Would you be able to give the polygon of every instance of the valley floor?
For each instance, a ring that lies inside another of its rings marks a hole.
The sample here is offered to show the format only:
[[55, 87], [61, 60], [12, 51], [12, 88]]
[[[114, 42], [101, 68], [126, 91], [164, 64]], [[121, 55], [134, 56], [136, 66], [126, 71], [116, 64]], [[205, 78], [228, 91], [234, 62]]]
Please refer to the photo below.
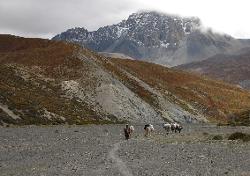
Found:
[[[232, 141], [227, 141], [227, 136], [232, 133], [238, 131], [250, 133], [250, 128], [244, 127], [220, 127], [209, 125], [185, 125], [182, 133], [178, 134], [168, 134], [159, 126], [155, 126], [156, 130], [154, 134], [148, 138], [143, 137], [143, 125], [135, 125], [136, 130], [131, 140], [125, 141], [124, 138], [122, 125], [98, 125], [76, 126], [68, 126], [51, 126], [47, 127], [39, 126], [14, 127], [6, 128], [0, 127], [0, 176], [19, 175], [23, 176], [30, 175], [59, 175], [110, 176], [125, 175], [129, 176], [176, 175], [174, 176], [215, 175], [250, 175], [250, 142]], [[224, 138], [221, 140], [212, 140], [214, 135], [219, 135]]]

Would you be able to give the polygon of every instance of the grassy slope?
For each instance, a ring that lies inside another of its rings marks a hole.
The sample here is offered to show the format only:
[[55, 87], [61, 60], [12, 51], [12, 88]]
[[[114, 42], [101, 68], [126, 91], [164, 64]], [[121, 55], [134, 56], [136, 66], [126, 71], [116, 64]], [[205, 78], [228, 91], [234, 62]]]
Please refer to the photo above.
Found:
[[189, 70], [195, 72], [201, 73], [201, 74], [209, 76], [213, 78], [225, 81], [231, 83], [235, 84], [239, 84], [240, 82], [245, 80], [249, 80], [250, 70], [250, 49], [245, 47], [245, 51], [236, 55], [226, 55], [224, 54], [216, 55], [205, 60], [198, 62], [191, 63], [178, 66], [176, 67], [179, 69]]
[[[44, 109], [66, 118], [66, 122], [72, 124], [99, 123], [106, 123], [106, 120], [102, 120], [99, 114], [97, 114], [92, 110], [93, 108], [75, 99], [66, 99], [60, 87], [61, 81], [80, 78], [82, 76], [82, 72], [87, 72], [87, 68], [81, 60], [74, 56], [79, 49], [77, 46], [60, 42], [37, 39], [28, 39], [6, 36], [1, 36], [0, 39], [0, 87], [0, 102], [8, 105], [10, 109], [20, 116], [20, 120], [16, 121], [4, 115], [0, 118], [4, 123], [23, 124], [51, 124], [66, 123], [59, 118], [53, 118], [49, 120], [41, 115], [44, 114]], [[29, 75], [29, 79], [25, 80], [17, 70], [22, 70]], [[52, 81], [46, 81], [42, 78], [48, 78]]]
[[207, 78], [192, 74], [167, 68], [162, 66], [150, 63], [138, 61], [116, 59], [112, 59], [112, 62], [116, 65], [125, 69], [129, 72], [150, 85], [168, 96], [169, 92], [192, 105], [208, 116], [212, 120], [227, 120], [225, 117], [229, 114], [242, 112], [250, 109], [250, 92], [246, 91], [225, 83], [208, 79]]
[[[79, 52], [89, 58], [93, 58], [99, 66], [105, 69], [117, 78], [126, 86], [154, 108], [158, 108], [158, 101], [154, 94], [142, 87], [139, 83], [122, 72], [121, 68], [147, 83], [152, 87], [159, 91], [173, 102], [180, 105], [185, 108], [187, 102], [204, 114], [213, 120], [225, 121], [228, 114], [239, 114], [250, 109], [250, 93], [225, 83], [211, 80], [200, 76], [170, 69], [162, 66], [150, 63], [138, 61], [118, 59], [106, 59], [88, 50], [79, 48], [78, 46], [61, 42], [52, 41], [37, 39], [28, 39], [6, 36], [0, 36], [0, 102], [7, 105], [20, 116], [22, 117], [22, 121], [14, 121], [6, 117], [2, 111], [0, 111], [1, 118], [6, 122], [26, 124], [41, 123], [47, 124], [62, 123], [60, 119], [57, 118], [50, 120], [41, 117], [45, 108], [49, 111], [64, 117], [68, 123], [103, 123], [107, 121], [103, 120], [101, 115], [92, 110], [93, 108], [75, 99], [68, 99], [62, 96], [65, 95], [60, 88], [60, 83], [65, 80], [76, 80], [84, 77], [88, 77], [89, 66], [78, 58]], [[28, 81], [21, 76], [17, 74], [17, 70], [25, 70], [30, 77]], [[95, 80], [86, 83], [94, 87]], [[111, 117], [110, 121], [117, 122], [115, 117]], [[42, 78], [48, 78], [52, 80], [45, 80]], [[184, 102], [178, 100], [184, 100]]]

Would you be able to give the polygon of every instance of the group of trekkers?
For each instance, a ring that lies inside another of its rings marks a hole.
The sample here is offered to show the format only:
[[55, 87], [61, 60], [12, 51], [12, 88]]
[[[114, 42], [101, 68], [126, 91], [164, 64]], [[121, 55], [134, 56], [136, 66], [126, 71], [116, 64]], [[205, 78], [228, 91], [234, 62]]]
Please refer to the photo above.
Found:
[[[175, 122], [173, 123], [165, 123], [164, 122], [163, 127], [167, 132], [168, 135], [170, 131], [175, 132], [175, 133], [178, 132], [180, 133], [183, 128], [181, 125]], [[124, 127], [124, 131], [125, 139], [127, 140], [131, 138], [131, 136], [135, 129], [134, 126], [126, 124], [125, 129]], [[150, 136], [153, 131], [155, 130], [152, 124], [146, 124], [144, 127], [145, 134], [143, 135], [146, 137]]]

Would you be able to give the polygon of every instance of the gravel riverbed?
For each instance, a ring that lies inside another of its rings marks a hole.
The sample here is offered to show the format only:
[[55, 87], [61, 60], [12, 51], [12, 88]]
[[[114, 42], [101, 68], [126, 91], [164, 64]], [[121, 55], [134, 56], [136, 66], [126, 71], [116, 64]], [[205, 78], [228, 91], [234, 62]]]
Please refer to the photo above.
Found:
[[[243, 176], [250, 175], [250, 142], [234, 141], [227, 140], [228, 135], [237, 131], [250, 133], [250, 128], [244, 127], [221, 127], [210, 125], [184, 125], [184, 130], [179, 134], [168, 134], [159, 126], [155, 125], [156, 130], [150, 137], [146, 138], [143, 135], [143, 125], [135, 125], [135, 132], [129, 141], [124, 140], [123, 131], [123, 125], [101, 125], [69, 126], [33, 126], [0, 128], [0, 176], [16, 175], [20, 176], [35, 175], [45, 176], [60, 175], [103, 176], [115, 176], [119, 175], [136, 176], [154, 176], [162, 175], [177, 176], [181, 175], [185, 176], [204, 175], [241, 175]], [[212, 140], [214, 135], [219, 135], [224, 138], [221, 140]]]

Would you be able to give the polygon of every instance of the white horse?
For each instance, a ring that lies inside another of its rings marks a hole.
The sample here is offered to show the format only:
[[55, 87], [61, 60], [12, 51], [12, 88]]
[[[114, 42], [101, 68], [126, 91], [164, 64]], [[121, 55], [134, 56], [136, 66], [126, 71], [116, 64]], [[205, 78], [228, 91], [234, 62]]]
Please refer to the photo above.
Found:
[[171, 124], [169, 123], [165, 123], [164, 122], [163, 127], [167, 132], [168, 135], [171, 129]]
[[145, 132], [145, 137], [151, 136], [151, 133], [155, 130], [152, 124], [147, 124], [147, 126], [146, 124], [144, 128]]
[[129, 128], [130, 134], [129, 132], [130, 136], [129, 138], [131, 138], [132, 133], [136, 130], [135, 129], [134, 126], [130, 125], [132, 126], [129, 126]]

